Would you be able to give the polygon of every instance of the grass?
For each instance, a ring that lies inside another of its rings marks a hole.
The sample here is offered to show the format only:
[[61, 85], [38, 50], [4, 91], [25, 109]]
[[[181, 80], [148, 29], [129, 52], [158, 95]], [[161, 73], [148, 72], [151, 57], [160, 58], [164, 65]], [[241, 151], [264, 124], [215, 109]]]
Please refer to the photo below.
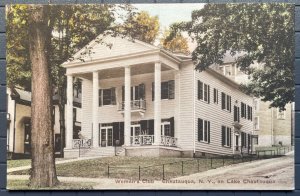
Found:
[[7, 167], [8, 169], [17, 167], [26, 166], [30, 165], [31, 163], [31, 159], [21, 159], [19, 160], [7, 160]]
[[[26, 166], [30, 166], [31, 164], [31, 159], [20, 159], [18, 160], [7, 160], [7, 168], [9, 169], [19, 167]], [[64, 160], [68, 160], [69, 159], [63, 158], [56, 158], [56, 161]]]
[[[80, 183], [74, 182], [70, 183], [66, 183], [60, 182], [57, 186], [49, 188], [38, 188], [40, 190], [89, 190], [93, 189], [93, 187], [95, 183], [90, 183], [84, 182]], [[37, 188], [28, 186], [29, 182], [29, 180], [8, 180], [7, 184], [7, 188], [10, 190], [36, 190]]]
[[[106, 157], [104, 158], [89, 160], [84, 160], [70, 163], [60, 164], [56, 166], [58, 176], [73, 177], [102, 178], [108, 178], [108, 164], [109, 166], [109, 178], [115, 178], [138, 179], [140, 170], [140, 179], [156, 180], [167, 179], [190, 174], [201, 172], [214, 168], [223, 167], [223, 159], [199, 159], [185, 158], [141, 157]], [[30, 170], [24, 170], [9, 173], [15, 175], [28, 175]], [[224, 159], [224, 166], [233, 164], [233, 159]], [[242, 162], [242, 160], [234, 160], [234, 163]]]

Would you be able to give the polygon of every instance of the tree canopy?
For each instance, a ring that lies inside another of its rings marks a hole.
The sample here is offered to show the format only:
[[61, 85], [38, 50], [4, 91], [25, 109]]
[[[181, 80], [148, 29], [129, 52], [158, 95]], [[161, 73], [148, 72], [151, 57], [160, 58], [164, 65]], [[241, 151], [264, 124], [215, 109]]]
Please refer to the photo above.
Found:
[[170, 30], [166, 29], [164, 33], [162, 38], [160, 39], [160, 43], [163, 48], [170, 51], [174, 53], [179, 53], [188, 54], [190, 53], [189, 49], [188, 42], [187, 38], [183, 37], [184, 36], [180, 33], [173, 37], [171, 38], [173, 39], [167, 39], [169, 36], [171, 32]]
[[[213, 64], [222, 64], [225, 55], [229, 53], [236, 58], [234, 63], [244, 72], [250, 75], [251, 81], [248, 85], [243, 85], [242, 88], [246, 92], [262, 98], [263, 101], [271, 101], [270, 107], [278, 107], [283, 110], [286, 104], [294, 101], [294, 84], [293, 75], [294, 68], [293, 64], [294, 58], [294, 6], [289, 4], [272, 3], [274, 4], [206, 4], [203, 9], [192, 11], [192, 20], [188, 22], [183, 22], [173, 29], [170, 39], [180, 31], [187, 31], [193, 40], [197, 42], [197, 46], [192, 53], [192, 58], [196, 65], [196, 69], [200, 71], [204, 70]], [[254, 63], [264, 64], [262, 69], [253, 69], [251, 65]]]
[[148, 12], [144, 11], [142, 11], [138, 13], [129, 17], [124, 26], [125, 31], [133, 38], [143, 41], [147, 43], [153, 44], [153, 43], [158, 35], [159, 31], [159, 20], [157, 16], [150, 16]]

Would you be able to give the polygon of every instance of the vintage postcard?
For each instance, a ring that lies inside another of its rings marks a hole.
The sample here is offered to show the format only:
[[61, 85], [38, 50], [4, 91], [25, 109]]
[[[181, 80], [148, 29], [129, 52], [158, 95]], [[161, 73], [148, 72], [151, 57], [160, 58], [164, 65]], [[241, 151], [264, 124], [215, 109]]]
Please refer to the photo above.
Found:
[[7, 137], [7, 189], [12, 190], [79, 190], [114, 190], [118, 189], [173, 190], [294, 190], [294, 182], [294, 5], [282, 3], [266, 4], [130, 4], [6, 5], [7, 41]]

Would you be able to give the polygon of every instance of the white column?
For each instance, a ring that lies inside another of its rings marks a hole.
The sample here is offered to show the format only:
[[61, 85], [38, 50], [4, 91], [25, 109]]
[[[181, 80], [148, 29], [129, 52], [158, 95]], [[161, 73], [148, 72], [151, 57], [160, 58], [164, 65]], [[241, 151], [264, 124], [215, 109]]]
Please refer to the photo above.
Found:
[[130, 103], [131, 99], [130, 94], [131, 96], [131, 71], [129, 66], [126, 66], [125, 69], [125, 89], [125, 94], [124, 99], [125, 97], [124, 117], [124, 144], [125, 146], [129, 146], [130, 145], [130, 141], [131, 123], [131, 105]]
[[154, 101], [154, 143], [155, 145], [159, 145], [161, 141], [161, 64], [160, 62], [156, 62], [155, 65], [155, 76], [154, 81], [155, 79], [154, 86], [155, 86], [154, 93], [155, 94]]
[[99, 147], [99, 126], [98, 117], [99, 99], [99, 79], [98, 72], [93, 72], [93, 80], [92, 101], [93, 107], [92, 111], [93, 117], [93, 135], [93, 147]]
[[66, 147], [67, 149], [71, 149], [72, 148], [73, 132], [73, 76], [71, 75], [67, 75], [67, 100], [66, 111], [67, 109], [66, 116]]

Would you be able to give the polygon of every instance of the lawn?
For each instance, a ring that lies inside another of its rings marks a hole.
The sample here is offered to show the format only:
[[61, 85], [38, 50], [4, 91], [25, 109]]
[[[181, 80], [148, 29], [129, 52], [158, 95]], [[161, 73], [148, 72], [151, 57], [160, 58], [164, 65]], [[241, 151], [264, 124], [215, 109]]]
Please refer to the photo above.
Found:
[[[51, 188], [37, 188], [40, 190], [80, 190], [92, 190], [94, 185], [96, 185], [93, 183], [89, 183], [85, 182], [79, 183], [75, 182], [69, 183], [71, 182], [66, 183], [60, 182], [59, 185], [56, 186]], [[30, 187], [28, 186], [29, 182], [29, 180], [8, 180], [7, 185], [7, 189], [12, 190], [36, 190], [36, 188], [34, 187]]]
[[[223, 159], [212, 159], [208, 158], [198, 159], [186, 158], [140, 157], [105, 157], [103, 158], [88, 160], [84, 160], [70, 163], [60, 164], [56, 166], [58, 176], [73, 177], [103, 178], [115, 178], [140, 179], [156, 180], [167, 179], [204, 171], [215, 168], [222, 167], [223, 165]], [[15, 175], [28, 175], [30, 170], [24, 170], [9, 173]], [[229, 165], [233, 163], [232, 159], [224, 159], [224, 165]], [[234, 162], [235, 164], [242, 161], [237, 159]], [[107, 175], [109, 170], [109, 176]]]
[[30, 165], [31, 163], [31, 159], [21, 159], [19, 160], [7, 160], [7, 167], [8, 169], [17, 167], [26, 166]]

